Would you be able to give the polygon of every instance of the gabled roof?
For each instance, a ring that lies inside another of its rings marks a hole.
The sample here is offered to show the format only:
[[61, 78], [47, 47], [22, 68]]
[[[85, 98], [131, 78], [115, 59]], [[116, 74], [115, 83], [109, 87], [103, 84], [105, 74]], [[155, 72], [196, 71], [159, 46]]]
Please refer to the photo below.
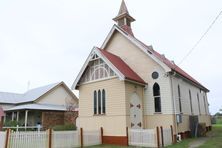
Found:
[[164, 56], [158, 53], [157, 51], [153, 50], [151, 46], [148, 46], [133, 36], [132, 37], [130, 30], [129, 32], [126, 30], [116, 25], [114, 25], [109, 34], [105, 40], [101, 48], [104, 49], [112, 36], [116, 30], [117, 31], [119, 32], [129, 40], [140, 49], [144, 52], [155, 61], [161, 65], [165, 70], [167, 66], [170, 69], [165, 71], [173, 71], [175, 72], [186, 79], [190, 81], [200, 88], [205, 90], [208, 91], [210, 91], [200, 83], [187, 73], [178, 66], [172, 62]]
[[125, 77], [125, 79], [134, 81], [144, 84], [146, 84], [144, 80], [129, 67], [121, 58], [105, 50], [99, 49], [100, 52], [115, 66]]
[[84, 64], [78, 75], [73, 84], [71, 88], [74, 89], [77, 87], [82, 75], [84, 75], [83, 74], [89, 63], [94, 54], [96, 54], [114, 71], [121, 81], [122, 80], [128, 80], [139, 83], [143, 85], [147, 84], [146, 83], [143, 79], [136, 74], [123, 60], [119, 57], [104, 50], [100, 49], [96, 47], [94, 47], [91, 52]]
[[[40, 98], [44, 95], [51, 91], [58, 86], [61, 85], [65, 86], [65, 88], [68, 88], [65, 84], [64, 82], [58, 82], [60, 83], [55, 83], [40, 87], [32, 89], [28, 91], [23, 94], [10, 93], [6, 92], [0, 92], [0, 103], [11, 104], [17, 104], [21, 103], [32, 102]], [[72, 92], [68, 89], [70, 92], [68, 93], [72, 94]], [[75, 98], [74, 94], [73, 95]]]

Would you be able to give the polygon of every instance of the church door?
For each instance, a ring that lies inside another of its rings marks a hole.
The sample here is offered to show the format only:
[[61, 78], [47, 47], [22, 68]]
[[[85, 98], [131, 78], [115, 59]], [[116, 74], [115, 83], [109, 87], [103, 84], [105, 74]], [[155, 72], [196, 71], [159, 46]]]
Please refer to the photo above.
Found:
[[133, 93], [130, 99], [130, 114], [131, 128], [135, 129], [139, 129], [142, 128], [142, 106], [139, 96], [135, 93]]

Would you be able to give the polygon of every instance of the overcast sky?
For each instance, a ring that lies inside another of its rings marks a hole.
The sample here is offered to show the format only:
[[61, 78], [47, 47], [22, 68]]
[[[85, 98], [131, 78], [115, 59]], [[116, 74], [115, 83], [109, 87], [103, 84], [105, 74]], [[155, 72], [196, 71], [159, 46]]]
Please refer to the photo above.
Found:
[[[56, 82], [63, 81], [69, 86], [71, 86], [93, 46], [100, 47], [111, 28], [114, 23], [112, 19], [117, 15], [121, 0], [40, 0], [36, 1], [24, 0], [0, 0], [0, 7], [0, 91], [22, 93], [27, 90], [28, 83], [30, 80], [30, 88], [32, 88]], [[222, 0], [125, 0], [130, 13], [137, 21], [132, 26], [135, 36], [149, 45], [153, 45], [154, 49], [163, 54], [170, 59], [178, 63], [193, 46], [195, 43], [206, 30], [210, 24], [222, 9]], [[180, 66], [186, 71], [208, 88], [211, 90], [208, 96], [211, 114], [217, 112], [222, 105], [221, 91], [222, 77], [222, 15], [216, 23], [194, 51]]]

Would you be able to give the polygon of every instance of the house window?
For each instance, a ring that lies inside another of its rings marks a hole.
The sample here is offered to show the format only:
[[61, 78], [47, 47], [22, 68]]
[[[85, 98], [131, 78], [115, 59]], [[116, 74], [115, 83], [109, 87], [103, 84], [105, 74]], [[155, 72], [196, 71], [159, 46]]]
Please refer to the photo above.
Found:
[[105, 106], [106, 102], [106, 94], [104, 89], [101, 91], [102, 90], [94, 91], [94, 114], [105, 114], [106, 110], [106, 104]]
[[189, 93], [190, 103], [191, 114], [193, 114], [192, 101], [191, 91], [189, 89]]
[[180, 85], [178, 85], [178, 95], [179, 105], [179, 109], [180, 113], [182, 113], [182, 109], [181, 96]]
[[154, 102], [155, 112], [161, 112], [161, 101], [160, 92], [160, 88], [158, 84], [156, 82], [153, 86], [153, 90]]
[[199, 110], [199, 114], [201, 114], [200, 105], [199, 94], [197, 93], [198, 106]]
[[106, 99], [106, 96], [104, 88], [102, 91], [102, 113], [105, 114], [106, 110], [105, 106], [106, 102], [105, 103]]
[[94, 114], [97, 114], [97, 93], [98, 92], [94, 91]]

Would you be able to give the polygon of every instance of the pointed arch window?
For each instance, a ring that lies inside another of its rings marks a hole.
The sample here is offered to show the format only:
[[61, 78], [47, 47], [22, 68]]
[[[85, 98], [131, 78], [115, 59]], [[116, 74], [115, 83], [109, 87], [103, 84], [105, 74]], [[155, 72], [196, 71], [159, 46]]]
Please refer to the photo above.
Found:
[[189, 94], [190, 104], [191, 114], [193, 114], [192, 99], [191, 91], [189, 89]]
[[154, 102], [155, 112], [161, 112], [161, 101], [160, 92], [160, 88], [158, 84], [156, 82], [153, 86], [153, 92]]
[[96, 91], [95, 90], [93, 95], [94, 99], [93, 102], [94, 100], [93, 106], [94, 104], [94, 112], [95, 116], [97, 114], [105, 114], [106, 112], [106, 93], [104, 88], [101, 92], [101, 90]]
[[182, 107], [181, 96], [180, 85], [178, 85], [178, 94], [179, 106], [179, 110], [181, 114], [182, 112]]
[[102, 113], [105, 114], [106, 110], [106, 104], [105, 106], [106, 102], [106, 94], [104, 88], [102, 91]]
[[98, 94], [98, 114], [101, 114], [101, 91], [99, 89]]
[[94, 114], [97, 114], [97, 93], [98, 92], [94, 91]]

